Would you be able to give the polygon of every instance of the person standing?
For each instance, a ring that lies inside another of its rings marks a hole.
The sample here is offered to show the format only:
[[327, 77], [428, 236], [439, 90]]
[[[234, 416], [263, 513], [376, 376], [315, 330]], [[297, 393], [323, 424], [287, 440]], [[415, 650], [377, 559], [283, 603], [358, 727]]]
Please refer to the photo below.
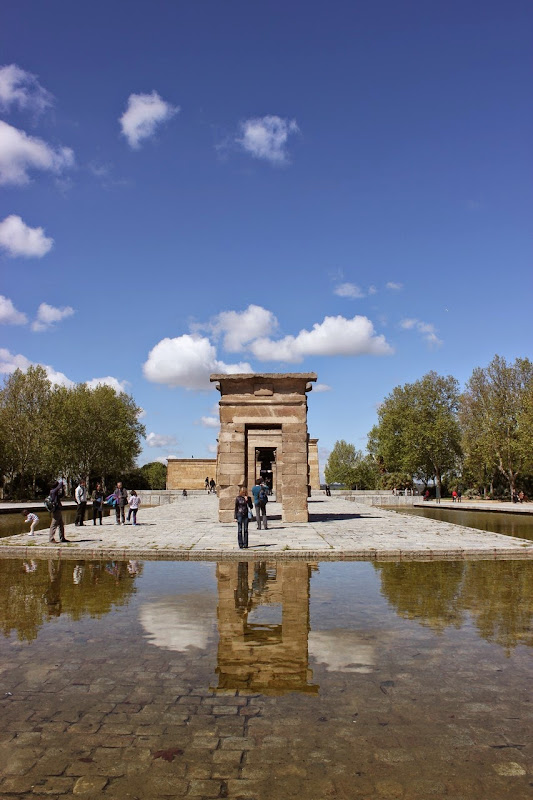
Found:
[[39, 521], [39, 517], [35, 513], [31, 512], [27, 509], [21, 511], [25, 517], [25, 522], [30, 522], [30, 529], [28, 533], [29, 536], [35, 536], [35, 526]]
[[212, 493], [216, 493], [216, 484], [214, 479], [212, 477], [209, 483], [210, 492]]
[[123, 483], [118, 481], [113, 495], [115, 502], [115, 509], [116, 519], [115, 524], [125, 524], [125, 506], [127, 502], [127, 490], [123, 488]]
[[104, 497], [104, 492], [102, 488], [100, 483], [97, 483], [95, 488], [91, 495], [92, 503], [93, 525], [97, 524], [96, 520], [99, 519], [99, 524], [102, 525], [102, 513], [103, 509]]
[[82, 479], [75, 491], [75, 500], [77, 505], [77, 509], [75, 521], [75, 526], [83, 526], [84, 524], [85, 513], [87, 504], [87, 495], [86, 482]]
[[240, 549], [244, 549], [248, 548], [248, 535], [249, 509], [252, 510], [252, 500], [248, 495], [246, 487], [242, 487], [240, 490], [238, 495], [235, 500], [234, 518], [238, 525], [238, 545]]
[[65, 538], [64, 523], [62, 516], [62, 506], [61, 499], [64, 495], [64, 485], [62, 481], [55, 481], [50, 490], [50, 497], [52, 505], [51, 516], [52, 514], [52, 519], [49, 534], [49, 542], [55, 542], [55, 532], [59, 527], [59, 542], [65, 542], [69, 541]]
[[135, 490], [132, 490], [128, 501], [129, 505], [129, 509], [127, 519], [128, 523], [133, 515], [133, 525], [136, 526], [137, 524], [136, 520], [137, 514], [138, 509], [140, 504], [140, 499], [137, 494]]
[[261, 529], [261, 522], [259, 500], [259, 496], [261, 489], [261, 479], [257, 479], [255, 484], [252, 488], [252, 494], [256, 517], [257, 527], [259, 529]]
[[205, 489], [207, 493], [210, 493], [210, 485], [209, 478], [208, 475], [205, 479]]

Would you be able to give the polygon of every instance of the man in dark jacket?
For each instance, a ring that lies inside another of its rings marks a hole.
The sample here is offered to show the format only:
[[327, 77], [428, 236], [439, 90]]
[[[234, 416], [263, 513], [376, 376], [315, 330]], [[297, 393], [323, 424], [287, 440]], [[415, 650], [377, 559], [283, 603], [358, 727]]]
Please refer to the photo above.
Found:
[[127, 490], [123, 488], [123, 484], [119, 481], [116, 485], [113, 495], [115, 499], [115, 506], [116, 520], [115, 524], [125, 524], [125, 506], [127, 502]]
[[64, 523], [62, 516], [62, 508], [61, 499], [64, 495], [64, 486], [62, 481], [56, 481], [52, 486], [50, 490], [50, 496], [52, 503], [52, 520], [49, 533], [49, 542], [54, 542], [56, 538], [54, 538], [56, 529], [59, 528], [59, 542], [65, 542], [69, 541], [65, 538]]

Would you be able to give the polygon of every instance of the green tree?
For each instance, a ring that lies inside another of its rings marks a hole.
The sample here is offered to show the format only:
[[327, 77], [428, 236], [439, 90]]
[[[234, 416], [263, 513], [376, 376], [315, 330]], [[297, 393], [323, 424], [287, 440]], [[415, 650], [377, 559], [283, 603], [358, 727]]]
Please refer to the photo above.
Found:
[[140, 471], [148, 483], [150, 489], [159, 490], [166, 489], [167, 467], [160, 462], [154, 461], [141, 466]]
[[469, 462], [479, 475], [484, 470], [490, 474], [496, 470], [507, 481], [511, 495], [516, 486], [517, 478], [530, 470], [532, 465], [533, 431], [531, 423], [533, 415], [533, 363], [527, 359], [518, 359], [512, 364], [508, 364], [504, 358], [496, 355], [487, 368], [475, 368], [461, 399], [461, 411], [460, 415], [463, 443]]
[[461, 455], [460, 432], [457, 417], [459, 397], [458, 381], [451, 376], [443, 377], [432, 371], [416, 382], [395, 387], [391, 394], [385, 398], [378, 411], [378, 423], [369, 434], [369, 451], [385, 472], [405, 473], [422, 477], [427, 481], [428, 477], [434, 477], [441, 491], [443, 474], [456, 466]]
[[30, 490], [34, 496], [37, 476], [49, 468], [48, 457], [51, 432], [50, 403], [52, 388], [45, 371], [41, 366], [30, 366], [26, 372], [17, 369], [8, 377], [0, 394], [0, 430], [2, 441], [1, 453], [3, 470], [12, 486], [16, 477], [18, 481], [18, 495], [25, 496]]
[[363, 457], [361, 452], [356, 450], [355, 446], [343, 440], [339, 440], [335, 444], [329, 456], [325, 469], [325, 478], [327, 483], [340, 483], [350, 488], [355, 482], [355, 472], [357, 464]]
[[133, 468], [135, 459], [140, 451], [140, 439], [145, 433], [144, 427], [138, 420], [139, 409], [130, 395], [118, 393], [110, 386], [100, 385], [93, 389], [84, 384], [79, 384], [71, 389], [57, 389], [52, 396], [54, 427], [52, 458], [56, 471], [70, 478], [84, 478], [88, 480], [91, 474], [97, 475], [104, 485], [107, 475], [121, 473]]

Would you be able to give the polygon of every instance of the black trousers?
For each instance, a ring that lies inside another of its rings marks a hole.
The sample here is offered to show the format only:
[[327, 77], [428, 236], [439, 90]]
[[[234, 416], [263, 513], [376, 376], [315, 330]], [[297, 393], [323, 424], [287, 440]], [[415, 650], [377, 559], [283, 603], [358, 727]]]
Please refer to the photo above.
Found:
[[102, 507], [100, 506], [95, 506], [93, 503], [92, 513], [93, 511], [93, 522], [96, 526], [96, 521], [99, 517], [100, 525], [102, 525]]
[[78, 503], [75, 521], [75, 525], [79, 525], [84, 523], [86, 507], [87, 503], [85, 502]]

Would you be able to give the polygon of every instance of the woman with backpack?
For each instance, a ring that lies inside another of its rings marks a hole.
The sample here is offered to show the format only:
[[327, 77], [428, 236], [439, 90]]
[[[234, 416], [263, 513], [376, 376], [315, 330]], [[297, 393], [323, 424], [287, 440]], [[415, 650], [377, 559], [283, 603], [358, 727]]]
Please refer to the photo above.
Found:
[[248, 548], [248, 527], [249, 519], [252, 515], [251, 510], [253, 506], [252, 500], [248, 495], [246, 487], [242, 487], [235, 501], [235, 505], [234, 518], [238, 525], [238, 544], [240, 549]]

